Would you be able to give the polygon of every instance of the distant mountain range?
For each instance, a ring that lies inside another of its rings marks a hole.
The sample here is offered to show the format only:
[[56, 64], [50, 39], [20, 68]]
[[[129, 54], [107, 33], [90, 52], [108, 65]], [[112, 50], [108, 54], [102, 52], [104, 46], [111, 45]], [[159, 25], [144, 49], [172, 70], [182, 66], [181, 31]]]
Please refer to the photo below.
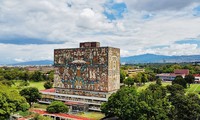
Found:
[[[121, 57], [121, 60], [120, 60], [122, 64], [128, 64], [145, 63], [173, 63], [190, 62], [200, 62], [200, 55], [196, 55], [180, 56], [168, 56], [162, 55], [148, 54], [145, 54], [141, 55], [126, 57]], [[31, 66], [38, 65], [53, 65], [53, 61], [49, 60], [42, 60], [40, 61], [33, 61], [23, 62], [12, 64], [8, 64], [11, 65], [15, 65], [13, 66], [22, 65], [33, 65]]]
[[145, 54], [141, 55], [126, 57], [121, 57], [121, 63], [131, 64], [138, 63], [174, 63], [189, 62], [200, 62], [200, 55], [192, 55], [176, 56], [168, 56], [162, 55], [148, 54]]
[[52, 65], [53, 63], [53, 61], [49, 60], [42, 60], [38, 61], [32, 61], [22, 62], [11, 64], [9, 64], [14, 66], [21, 65], [25, 65], [23, 66], [28, 65], [34, 66], [37, 65]]

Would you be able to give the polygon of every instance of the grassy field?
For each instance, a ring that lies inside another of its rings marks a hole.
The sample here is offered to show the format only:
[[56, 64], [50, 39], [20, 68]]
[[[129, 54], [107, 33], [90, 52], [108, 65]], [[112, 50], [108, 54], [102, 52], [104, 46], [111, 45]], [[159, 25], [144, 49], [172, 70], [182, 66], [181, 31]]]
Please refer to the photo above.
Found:
[[[148, 82], [141, 86], [136, 86], [136, 87], [139, 92], [146, 89], [150, 84], [155, 84], [155, 80], [154, 82]], [[171, 84], [171, 82], [162, 82], [162, 86], [172, 85]]]
[[35, 87], [39, 89], [40, 90], [44, 90], [45, 89], [43, 85], [44, 85], [45, 81], [37, 82], [35, 82], [31, 81], [29, 87]]
[[41, 109], [46, 110], [46, 109], [48, 105], [49, 104], [45, 104], [35, 103], [33, 104], [33, 108], [37, 108]]
[[18, 89], [22, 89], [26, 87], [35, 87], [39, 89], [40, 90], [44, 90], [45, 89], [43, 85], [44, 85], [45, 81], [36, 82], [32, 81], [29, 82], [29, 86], [25, 86], [21, 87], [20, 84], [23, 82], [20, 80], [14, 80], [15, 85], [11, 86], [14, 88]]
[[189, 86], [186, 90], [186, 93], [199, 93], [200, 91], [200, 84], [191, 84], [190, 87]]
[[77, 114], [75, 115], [79, 116], [93, 119], [94, 120], [99, 120], [104, 117], [105, 117], [105, 115], [99, 112], [86, 112]]
[[[190, 87], [189, 87], [186, 89], [185, 90], [186, 94], [191, 93], [196, 93], [196, 94], [200, 93], [200, 84], [191, 84]], [[150, 84], [155, 84], [155, 82], [148, 82], [144, 85], [140, 86], [136, 86], [136, 87], [139, 92], [146, 89]], [[171, 84], [171, 82], [162, 82], [162, 86], [172, 85]]]

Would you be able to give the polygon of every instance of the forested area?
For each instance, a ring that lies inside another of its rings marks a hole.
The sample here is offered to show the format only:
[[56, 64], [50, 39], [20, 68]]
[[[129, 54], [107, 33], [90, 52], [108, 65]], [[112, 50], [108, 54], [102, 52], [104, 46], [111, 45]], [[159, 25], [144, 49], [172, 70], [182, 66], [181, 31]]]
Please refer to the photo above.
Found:
[[[199, 74], [200, 72], [200, 66], [196, 64], [140, 64], [136, 65], [121, 66], [120, 75], [120, 81], [122, 84], [121, 89], [111, 95], [106, 103], [102, 104], [101, 107], [102, 112], [108, 117], [116, 116], [120, 119], [127, 120], [137, 119], [142, 120], [148, 119], [149, 120], [158, 120], [162, 119], [169, 120], [173, 119], [176, 120], [194, 120], [200, 119], [200, 99], [198, 95], [199, 94], [187, 93], [185, 89], [190, 87], [190, 85], [194, 83], [194, 78], [191, 74]], [[10, 114], [15, 113], [18, 111], [24, 112], [28, 110], [37, 100], [41, 98], [40, 94], [38, 89], [33, 87], [29, 87], [29, 82], [32, 81], [38, 82], [45, 81], [44, 86], [47, 89], [52, 87], [52, 83], [53, 79], [54, 71], [50, 71], [45, 73], [40, 71], [29, 72], [23, 68], [0, 68], [0, 103], [2, 107], [0, 109], [0, 113], [1, 119], [8, 118]], [[190, 73], [192, 73], [184, 78], [178, 75], [171, 84], [173, 85], [163, 86], [162, 81], [156, 77], [156, 74], [163, 73], [171, 73], [176, 69], [190, 69]], [[125, 71], [129, 69], [137, 69], [139, 68], [144, 69], [144, 72], [138, 72], [137, 74], [129, 76]], [[19, 85], [24, 87], [13, 88], [16, 81], [20, 81]], [[47, 109], [51, 111], [61, 104], [56, 104], [53, 107], [51, 106]], [[141, 88], [147, 84], [147, 88], [139, 90], [137, 88]]]
[[15, 85], [16, 81], [18, 81], [17, 83], [21, 82], [20, 83], [18, 86], [21, 87], [25, 86], [29, 86], [29, 82], [31, 81], [35, 82], [46, 81], [46, 82], [44, 87], [48, 89], [49, 88], [51, 88], [53, 84], [51, 83], [53, 83], [54, 71], [50, 71], [46, 72], [38, 71], [31, 72], [26, 70], [27, 69], [15, 67], [8, 68], [10, 67], [3, 67], [1, 68], [0, 69], [0, 82], [3, 84], [10, 86]]
[[196, 120], [200, 119], [200, 98], [195, 94], [185, 94], [184, 88], [180, 85], [177, 84], [171, 85], [164, 87], [158, 84], [151, 84], [149, 87], [142, 91], [138, 92], [135, 86], [126, 86], [117, 91], [118, 92], [113, 94], [109, 97], [108, 102], [107, 102], [101, 105], [101, 109], [104, 114], [108, 117], [118, 117], [119, 119], [126, 120]]
[[54, 72], [52, 71], [46, 72], [48, 73], [44, 73], [40, 71], [38, 71], [30, 72], [24, 69], [25, 68], [20, 68], [14, 67], [16, 68], [3, 67], [5, 68], [0, 68], [0, 80], [22, 80], [26, 81], [29, 80], [38, 81], [49, 80], [53, 80], [53, 76]]
[[[120, 74], [120, 82], [124, 84], [120, 90], [110, 96], [107, 102], [101, 105], [101, 109], [104, 114], [108, 117], [117, 117], [123, 120], [182, 120], [196, 120], [200, 119], [200, 103], [199, 92], [193, 92], [191, 93], [185, 90], [190, 89], [190, 85], [194, 83], [195, 78], [194, 78], [193, 74], [200, 74], [200, 66], [197, 64], [189, 64], [183, 63], [185, 64], [147, 64], [129, 65], [125, 65], [121, 67]], [[156, 76], [156, 74], [165, 73], [173, 73], [177, 69], [188, 69], [191, 73], [183, 78], [182, 76], [177, 76], [170, 84], [172, 85], [162, 86], [163, 81]], [[127, 73], [127, 70], [133, 70], [136, 69], [144, 69], [144, 72], [138, 72], [137, 74], [131, 75]], [[155, 83], [150, 85], [145, 89], [141, 90], [137, 89], [145, 85], [146, 82]]]
[[[33, 83], [43, 83], [45, 88], [51, 88], [53, 84], [53, 81], [54, 71], [43, 72], [41, 71], [36, 71], [30, 72], [23, 68], [13, 67], [3, 67], [1, 68], [0, 69], [0, 120], [4, 120], [8, 119], [11, 114], [19, 113], [22, 115], [27, 115], [31, 113], [27, 110], [33, 105], [33, 103], [39, 101], [37, 100], [41, 98], [41, 96], [38, 89], [39, 86], [34, 87], [30, 87], [30, 82]], [[44, 119], [40, 116], [36, 115], [35, 118], [39, 119], [38, 120]]]

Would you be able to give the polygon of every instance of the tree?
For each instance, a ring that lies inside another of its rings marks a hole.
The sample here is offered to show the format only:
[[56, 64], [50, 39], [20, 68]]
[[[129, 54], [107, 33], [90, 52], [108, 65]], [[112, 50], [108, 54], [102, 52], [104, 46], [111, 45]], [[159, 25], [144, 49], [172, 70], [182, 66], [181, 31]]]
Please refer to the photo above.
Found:
[[22, 75], [23, 76], [21, 76], [24, 81], [27, 82], [29, 78], [29, 74], [26, 70]]
[[152, 72], [148, 72], [150, 73], [147, 73], [147, 78], [149, 81], [153, 81], [156, 80], [156, 74]]
[[123, 82], [126, 76], [126, 73], [122, 70], [120, 70], [120, 83], [124, 83]]
[[134, 79], [130, 77], [128, 77], [128, 78], [124, 80], [124, 84], [128, 85], [129, 86], [135, 85], [134, 84]]
[[45, 89], [49, 89], [52, 88], [53, 84], [52, 82], [48, 81], [44, 83], [44, 85]]
[[31, 79], [37, 82], [40, 81], [44, 80], [43, 79], [42, 73], [40, 71], [36, 71], [32, 74], [32, 78]]
[[28, 103], [27, 103], [25, 98], [19, 95], [21, 94], [17, 93], [19, 92], [15, 90], [10, 87], [6, 86], [2, 84], [0, 84], [0, 120], [5, 120], [9, 118], [10, 114], [18, 111], [25, 111], [27, 110], [29, 106]]
[[66, 113], [70, 110], [69, 109], [63, 102], [59, 101], [54, 101], [46, 108], [47, 112], [52, 113]]
[[143, 74], [139, 73], [134, 77], [135, 82], [139, 84], [140, 86], [141, 83], [142, 75]]
[[181, 85], [185, 88], [187, 88], [187, 84], [185, 80], [184, 80], [182, 76], [176, 76], [176, 77], [172, 82], [172, 84], [177, 84]]
[[141, 73], [141, 81], [144, 85], [148, 80], [147, 75], [145, 73]]
[[194, 94], [190, 94], [186, 95], [177, 93], [178, 94], [176, 94], [170, 99], [171, 103], [174, 107], [174, 108], [172, 112], [172, 113], [173, 118], [171, 119], [178, 120], [198, 120], [200, 117], [200, 106], [199, 102], [200, 100], [198, 96]]
[[43, 116], [38, 114], [37, 113], [34, 117], [34, 120], [53, 120], [49, 117]]
[[48, 76], [48, 80], [52, 82], [54, 81], [54, 71], [53, 70], [49, 72]]
[[140, 93], [136, 91], [135, 87], [124, 87], [119, 90], [115, 93], [110, 96], [107, 102], [102, 104], [101, 107], [102, 112], [106, 114], [105, 115], [109, 117], [116, 116], [120, 118], [120, 119], [129, 120], [134, 120], [153, 119], [157, 120], [164, 119], [168, 119], [168, 114], [170, 110], [171, 107], [166, 98], [166, 90], [164, 87], [157, 85], [150, 85], [150, 87]]
[[[138, 94], [135, 88], [136, 87], [123, 87], [115, 93], [112, 94], [109, 98], [107, 102], [102, 104], [101, 107], [101, 111], [106, 114], [105, 115], [109, 117], [116, 116], [122, 119], [123, 119], [127, 120], [131, 118], [133, 119], [137, 119], [138, 117], [139, 111], [138, 106], [137, 108], [138, 102]], [[137, 111], [134, 115], [133, 113], [134, 113], [134, 111]], [[137, 115], [136, 113], [138, 113]]]
[[5, 80], [7, 80], [3, 77], [5, 76], [0, 76], [0, 81]]
[[141, 108], [141, 110], [142, 116], [140, 118], [146, 119], [159, 120], [165, 120], [169, 119], [168, 113], [169, 113], [171, 109], [171, 105], [170, 104], [166, 98], [166, 95], [167, 91], [165, 87], [160, 86], [156, 84], [151, 84], [145, 91], [141, 92], [139, 97], [139, 101], [144, 104]]
[[20, 95], [24, 97], [25, 97], [25, 98], [29, 104], [30, 106], [31, 107], [32, 107], [32, 103], [34, 102], [38, 102], [36, 101], [41, 98], [41, 96], [38, 89], [34, 87], [28, 87], [26, 88], [25, 88], [20, 91]]
[[1, 83], [10, 87], [15, 84], [12, 80], [2, 80], [4, 81], [0, 81]]
[[31, 84], [27, 81], [21, 81], [19, 85], [21, 87], [25, 86], [29, 86]]
[[156, 84], [161, 85], [162, 85], [162, 81], [159, 77], [156, 81]]
[[188, 83], [189, 86], [189, 88], [191, 83], [194, 83], [195, 78], [194, 77], [192, 74], [191, 74], [187, 75], [186, 74], [185, 78], [184, 78], [187, 83]]
[[171, 104], [173, 109], [171, 109], [170, 116], [171, 119], [178, 120], [196, 120], [200, 118], [200, 98], [195, 94], [189, 94], [185, 95], [185, 93], [184, 89], [181, 85], [177, 84], [173, 84], [175, 85], [169, 85], [168, 84], [167, 89], [170, 94], [168, 97], [168, 99]]
[[174, 96], [176, 93], [185, 94], [184, 87], [178, 84], [172, 84], [174, 85], [170, 85], [166, 86], [167, 89], [170, 94], [170, 96]]

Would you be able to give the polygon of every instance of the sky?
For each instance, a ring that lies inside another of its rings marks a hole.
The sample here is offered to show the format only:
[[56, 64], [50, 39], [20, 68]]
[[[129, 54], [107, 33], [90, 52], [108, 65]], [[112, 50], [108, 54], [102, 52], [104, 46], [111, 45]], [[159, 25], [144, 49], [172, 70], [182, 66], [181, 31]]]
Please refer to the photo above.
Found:
[[200, 55], [200, 0], [0, 0], [0, 64], [6, 64], [29, 61], [42, 60], [53, 60], [53, 50], [60, 48], [78, 48], [80, 42], [85, 42], [96, 41], [101, 43], [101, 46], [110, 46], [120, 48], [122, 57], [144, 54], [148, 53], [162, 55]]

